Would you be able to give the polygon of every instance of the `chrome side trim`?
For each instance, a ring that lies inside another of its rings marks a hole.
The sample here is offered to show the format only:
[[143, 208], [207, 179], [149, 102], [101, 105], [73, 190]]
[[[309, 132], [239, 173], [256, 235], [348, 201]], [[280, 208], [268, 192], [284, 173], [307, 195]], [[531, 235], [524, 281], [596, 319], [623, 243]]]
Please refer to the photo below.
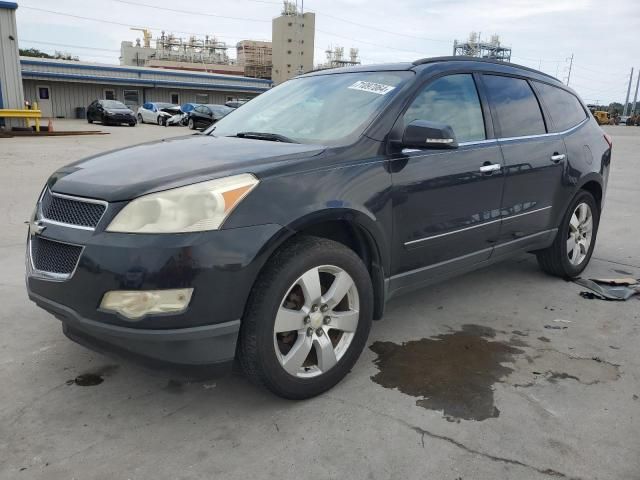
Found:
[[405, 246], [410, 246], [410, 245], [450, 235], [462, 232], [485, 226], [502, 221], [502, 218], [498, 218], [498, 219], [485, 222], [479, 224], [448, 232], [418, 239], [410, 241], [404, 243]]
[[508, 216], [502, 217], [502, 220], [508, 221], [508, 220], [519, 217], [531, 214], [536, 213], [553, 208], [553, 206], [546, 206], [548, 207], [544, 207], [526, 212], [521, 213]]
[[60, 222], [46, 218], [42, 211], [42, 200], [46, 192], [48, 191], [50, 195], [56, 197], [79, 202], [103, 205], [105, 209], [98, 221], [99, 224], [107, 210], [109, 205], [108, 202], [101, 200], [56, 193], [52, 191], [47, 186], [43, 191], [38, 201], [38, 214], [39, 219], [46, 223], [61, 226], [83, 230], [90, 231], [94, 231], [96, 227], [90, 227], [71, 224], [63, 222]]
[[422, 238], [406, 242], [404, 244], [405, 247], [415, 244], [459, 233], [477, 228], [486, 226], [497, 222], [506, 221], [519, 217], [547, 210], [552, 208], [552, 206], [545, 207], [521, 213], [508, 216], [504, 216], [497, 219], [471, 226], [444, 233]]
[[84, 252], [85, 246], [55, 240], [47, 238], [45, 240], [66, 245], [81, 247], [81, 250], [73, 270], [70, 274], [62, 274], [44, 271], [36, 269], [32, 255], [32, 239], [30, 235], [27, 244], [27, 248], [29, 263], [29, 270], [28, 275], [36, 277], [41, 279], [60, 282], [65, 281], [73, 277], [78, 267], [81, 258]]

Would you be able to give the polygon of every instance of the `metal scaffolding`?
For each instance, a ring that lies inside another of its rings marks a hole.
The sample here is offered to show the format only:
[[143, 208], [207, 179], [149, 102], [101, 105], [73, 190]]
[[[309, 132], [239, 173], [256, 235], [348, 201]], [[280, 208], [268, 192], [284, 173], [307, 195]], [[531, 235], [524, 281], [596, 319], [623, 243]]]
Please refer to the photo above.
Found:
[[460, 42], [454, 39], [453, 56], [468, 56], [505, 61], [510, 63], [511, 57], [511, 48], [503, 46], [501, 44], [499, 36], [495, 34], [491, 36], [489, 42], [483, 42], [480, 35], [476, 32], [471, 32], [469, 39], [465, 42]]

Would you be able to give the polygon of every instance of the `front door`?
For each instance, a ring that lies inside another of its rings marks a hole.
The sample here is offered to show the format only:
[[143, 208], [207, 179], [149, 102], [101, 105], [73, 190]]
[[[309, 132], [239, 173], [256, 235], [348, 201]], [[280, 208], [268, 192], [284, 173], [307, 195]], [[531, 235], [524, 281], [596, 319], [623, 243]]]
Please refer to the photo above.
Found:
[[393, 191], [393, 261], [391, 285], [392, 290], [432, 279], [445, 271], [453, 271], [457, 268], [464, 268], [489, 258], [500, 227], [500, 209], [504, 180], [500, 148], [495, 140], [487, 138], [488, 123], [483, 120], [489, 116], [483, 110], [474, 79], [473, 74], [455, 74], [436, 79], [421, 90], [399, 121], [406, 125], [417, 119], [451, 125], [460, 145], [458, 149], [405, 151], [391, 160]]
[[42, 117], [46, 118], [53, 117], [52, 103], [51, 98], [51, 91], [49, 85], [36, 85], [38, 107], [42, 113]]

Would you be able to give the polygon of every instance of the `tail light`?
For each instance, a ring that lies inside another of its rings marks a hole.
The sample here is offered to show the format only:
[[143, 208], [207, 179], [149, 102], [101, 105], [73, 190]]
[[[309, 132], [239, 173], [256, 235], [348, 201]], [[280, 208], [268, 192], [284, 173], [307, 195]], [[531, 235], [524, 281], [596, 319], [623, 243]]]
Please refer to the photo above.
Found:
[[609, 146], [610, 150], [612, 147], [612, 137], [608, 134], [605, 133], [604, 136], [605, 141], [606, 141]]

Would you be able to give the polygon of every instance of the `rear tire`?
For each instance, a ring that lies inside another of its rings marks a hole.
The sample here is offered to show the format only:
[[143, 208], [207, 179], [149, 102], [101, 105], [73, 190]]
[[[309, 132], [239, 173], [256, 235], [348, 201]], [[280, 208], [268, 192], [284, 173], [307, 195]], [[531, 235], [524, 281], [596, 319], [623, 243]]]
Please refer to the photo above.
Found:
[[[346, 376], [360, 356], [368, 337], [373, 315], [373, 289], [368, 271], [359, 257], [344, 245], [330, 240], [311, 236], [297, 238], [284, 245], [271, 258], [252, 289], [242, 322], [237, 354], [244, 372], [251, 381], [264, 386], [279, 396], [290, 399], [303, 399], [315, 396], [331, 388]], [[288, 330], [282, 330], [283, 321]], [[295, 355], [298, 349], [303, 353]]]
[[[542, 270], [549, 274], [564, 278], [574, 278], [579, 276], [589, 263], [595, 246], [600, 217], [600, 210], [592, 194], [582, 189], [576, 195], [566, 211], [553, 243], [550, 247], [536, 252], [538, 263]], [[585, 211], [585, 225], [581, 222], [579, 218]], [[590, 228], [588, 218], [591, 219]], [[571, 245], [576, 246], [570, 250]]]

